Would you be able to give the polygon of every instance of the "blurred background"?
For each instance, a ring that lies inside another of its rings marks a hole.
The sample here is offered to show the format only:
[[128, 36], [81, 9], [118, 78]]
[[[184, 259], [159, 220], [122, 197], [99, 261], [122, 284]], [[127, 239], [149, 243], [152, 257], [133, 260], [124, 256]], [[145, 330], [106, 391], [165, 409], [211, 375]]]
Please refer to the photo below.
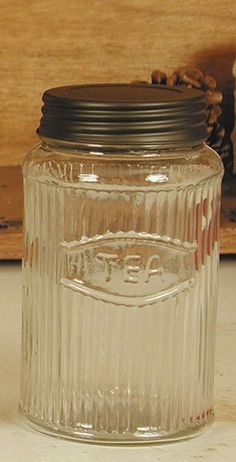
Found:
[[40, 116], [41, 96], [44, 90], [53, 86], [93, 82], [128, 82], [134, 80], [147, 80], [155, 67], [169, 73], [180, 67], [199, 67], [216, 78], [219, 87], [224, 93], [224, 111], [226, 128], [232, 128], [233, 120], [233, 77], [232, 73], [233, 63], [236, 56], [236, 3], [231, 0], [220, 1], [186, 0], [180, 2], [173, 0], [84, 0], [0, 0], [0, 24], [1, 36], [0, 59], [0, 109], [1, 113], [0, 130], [0, 165], [20, 164], [26, 152], [37, 140], [35, 133]]

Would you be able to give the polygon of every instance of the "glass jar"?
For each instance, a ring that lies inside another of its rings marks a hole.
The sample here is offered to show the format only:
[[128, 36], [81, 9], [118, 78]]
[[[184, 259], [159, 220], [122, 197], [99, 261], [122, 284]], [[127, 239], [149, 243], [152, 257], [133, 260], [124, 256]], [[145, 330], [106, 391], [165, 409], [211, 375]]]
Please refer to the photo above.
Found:
[[38, 132], [43, 141], [26, 158], [23, 167], [25, 212], [24, 221], [23, 303], [21, 410], [31, 424], [40, 431], [80, 440], [113, 443], [159, 442], [189, 437], [204, 428], [213, 419], [213, 389], [218, 257], [218, 230], [222, 167], [220, 157], [203, 142], [207, 135], [205, 120], [205, 105], [200, 91], [176, 87], [119, 84], [65, 87], [48, 90], [44, 95], [43, 115]]

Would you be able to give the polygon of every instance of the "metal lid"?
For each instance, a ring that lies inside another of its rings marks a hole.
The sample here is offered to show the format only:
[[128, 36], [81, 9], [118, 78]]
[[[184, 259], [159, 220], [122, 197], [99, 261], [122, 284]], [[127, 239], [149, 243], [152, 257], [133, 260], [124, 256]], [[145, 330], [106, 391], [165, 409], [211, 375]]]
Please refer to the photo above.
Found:
[[201, 91], [184, 87], [171, 87], [164, 85], [126, 84], [96, 84], [92, 85], [68, 86], [49, 89], [43, 95], [42, 118], [37, 132], [40, 136], [65, 141], [87, 144], [91, 146], [107, 146], [154, 147], [177, 146], [185, 144], [196, 144], [203, 141], [207, 138], [206, 114], [205, 109], [204, 95]]

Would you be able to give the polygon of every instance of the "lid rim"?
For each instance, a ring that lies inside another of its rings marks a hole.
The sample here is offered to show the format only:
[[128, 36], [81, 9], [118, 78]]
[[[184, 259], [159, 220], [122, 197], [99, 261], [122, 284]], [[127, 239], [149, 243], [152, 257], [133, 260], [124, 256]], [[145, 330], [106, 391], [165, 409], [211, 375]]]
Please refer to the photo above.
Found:
[[59, 139], [70, 142], [77, 142], [85, 137], [94, 141], [96, 137], [99, 143], [103, 140], [109, 139], [110, 143], [115, 146], [118, 142], [122, 144], [122, 137], [138, 144], [146, 143], [147, 137], [151, 143], [155, 138], [157, 145], [164, 140], [167, 144], [171, 142], [188, 142], [194, 140], [201, 142], [207, 139], [208, 135], [206, 123], [206, 117], [204, 95], [201, 91], [184, 87], [170, 87], [166, 85], [126, 84], [101, 84], [93, 85], [79, 85], [53, 88], [46, 91], [43, 96], [44, 105], [42, 109], [42, 116], [37, 133], [41, 136]]

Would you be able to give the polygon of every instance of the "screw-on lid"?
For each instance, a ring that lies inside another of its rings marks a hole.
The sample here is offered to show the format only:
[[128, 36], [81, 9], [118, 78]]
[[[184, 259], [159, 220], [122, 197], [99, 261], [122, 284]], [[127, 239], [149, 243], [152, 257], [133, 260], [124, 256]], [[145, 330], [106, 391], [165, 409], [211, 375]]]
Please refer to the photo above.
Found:
[[43, 98], [44, 105], [42, 109], [42, 115], [40, 126], [37, 131], [40, 136], [65, 141], [87, 144], [91, 146], [97, 145], [102, 146], [158, 147], [177, 146], [187, 144], [197, 144], [207, 138], [206, 114], [205, 109], [204, 95], [201, 91], [184, 87], [171, 87], [164, 85], [126, 84], [96, 84], [92, 85], [68, 86], [49, 89], [44, 93]]

